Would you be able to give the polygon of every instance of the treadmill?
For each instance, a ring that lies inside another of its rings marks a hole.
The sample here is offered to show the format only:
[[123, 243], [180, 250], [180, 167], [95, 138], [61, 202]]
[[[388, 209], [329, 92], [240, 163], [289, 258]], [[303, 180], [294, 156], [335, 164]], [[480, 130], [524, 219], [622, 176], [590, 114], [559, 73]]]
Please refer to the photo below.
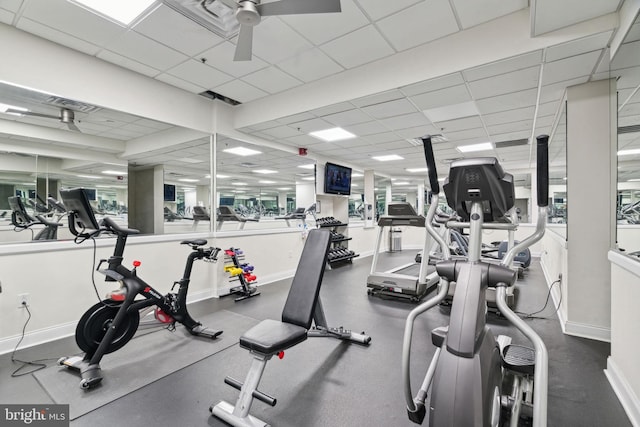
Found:
[[[385, 227], [406, 226], [425, 228], [425, 217], [417, 214], [412, 206], [406, 202], [395, 202], [389, 204], [388, 215], [380, 217], [378, 221], [379, 230], [376, 241], [370, 274], [367, 279], [368, 295], [386, 296], [409, 299], [417, 303], [432, 289], [437, 285], [439, 279], [434, 266], [428, 265], [428, 260], [423, 258], [418, 262], [414, 262], [383, 272], [376, 271], [380, 248], [384, 234]], [[424, 244], [423, 253], [428, 253], [430, 243], [428, 234], [426, 234]]]

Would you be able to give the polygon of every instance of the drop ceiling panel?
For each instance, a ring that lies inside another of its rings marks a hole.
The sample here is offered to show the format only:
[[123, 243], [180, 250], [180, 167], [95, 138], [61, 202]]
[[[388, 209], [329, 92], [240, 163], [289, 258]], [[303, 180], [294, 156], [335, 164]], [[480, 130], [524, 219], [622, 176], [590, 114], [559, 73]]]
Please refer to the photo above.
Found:
[[497, 135], [514, 132], [523, 131], [531, 131], [533, 124], [533, 120], [526, 120], [522, 121], [514, 122], [486, 127], [490, 135]]
[[207, 88], [203, 86], [200, 86], [171, 75], [165, 73], [155, 76], [155, 79], [179, 88], [192, 93], [200, 93], [206, 90]]
[[588, 81], [589, 77], [587, 76], [581, 77], [548, 85], [542, 87], [540, 95], [540, 103], [546, 103], [560, 100], [564, 96], [565, 88], [571, 86], [584, 83]]
[[322, 119], [318, 118], [314, 118], [302, 121], [289, 124], [290, 128], [299, 129], [299, 131], [305, 133], [309, 133], [315, 131], [322, 130], [334, 127], [334, 125]]
[[546, 85], [583, 76], [590, 75], [594, 69], [597, 62], [601, 54], [601, 51], [595, 51], [552, 62], [548, 62], [545, 66], [543, 74], [542, 84]]
[[3, 0], [0, 4], [0, 8], [14, 13], [18, 11], [23, 2], [23, 0]]
[[135, 32], [129, 31], [106, 45], [106, 49], [116, 53], [160, 70], [165, 70], [174, 66], [188, 59], [187, 56], [150, 39]]
[[531, 89], [523, 91], [479, 100], [476, 103], [479, 110], [482, 114], [487, 114], [530, 106], [535, 105], [537, 93], [537, 89]]
[[434, 125], [437, 127], [447, 136], [449, 132], [453, 132], [477, 128], [482, 128], [483, 126], [482, 122], [479, 116], [474, 116], [470, 117], [464, 118], [459, 119], [439, 122]]
[[290, 27], [276, 17], [270, 17], [262, 20], [260, 24], [254, 29], [253, 46], [253, 54], [273, 64], [295, 56], [300, 53], [314, 47], [306, 40]]
[[522, 9], [528, 7], [528, 0], [516, 0], [512, 1], [494, 0], [471, 1], [465, 0], [453, 0], [453, 4], [462, 25], [465, 29], [494, 19]]
[[404, 97], [403, 93], [398, 90], [392, 90], [373, 95], [360, 98], [350, 101], [352, 104], [358, 107], [363, 107], [371, 105], [379, 104], [400, 99]]
[[321, 48], [324, 52], [345, 68], [352, 68], [395, 53], [391, 47], [387, 42], [373, 26], [369, 25], [323, 45]]
[[550, 47], [546, 49], [546, 54], [545, 58], [547, 62], [552, 62], [564, 58], [602, 49], [606, 47], [612, 35], [612, 31], [608, 31], [603, 33], [597, 34], [587, 37], [566, 43]]
[[400, 90], [407, 96], [411, 96], [455, 86], [461, 85], [465, 83], [461, 73], [452, 74], [436, 78], [413, 84], [401, 87]]
[[288, 124], [300, 122], [311, 119], [315, 118], [316, 117], [312, 114], [308, 112], [301, 112], [303, 113], [296, 114], [282, 118], [278, 119], [278, 122], [285, 124]]
[[387, 0], [356, 0], [360, 6], [371, 19], [378, 20], [386, 16], [396, 13], [405, 9], [410, 6], [420, 2], [422, 0], [396, 0], [392, 2]]
[[582, 0], [565, 0], [561, 1], [553, 0], [535, 0], [534, 25], [533, 32], [535, 36], [552, 31], [606, 14], [615, 12], [620, 4], [620, 0], [590, 0], [586, 2]]
[[540, 69], [539, 65], [532, 67], [500, 75], [480, 80], [473, 81], [469, 83], [469, 88], [475, 100], [509, 93], [532, 88], [537, 88]]
[[369, 21], [357, 6], [350, 0], [341, 0], [341, 13], [286, 15], [280, 18], [306, 38], [316, 45], [320, 45], [326, 42], [339, 37], [352, 31], [369, 24]]
[[433, 135], [439, 133], [439, 130], [435, 127], [430, 124], [428, 125], [423, 125], [411, 128], [401, 129], [395, 130], [395, 133], [400, 137], [404, 139], [411, 139], [416, 138], [427, 135]]
[[348, 131], [353, 133], [359, 136], [365, 136], [374, 134], [388, 131], [389, 130], [378, 121], [372, 121], [370, 122], [346, 126], [344, 128]]
[[376, 119], [379, 119], [397, 116], [417, 112], [417, 111], [414, 105], [406, 99], [397, 99], [395, 100], [372, 105], [361, 108], [365, 113]]
[[398, 139], [398, 137], [395, 133], [391, 132], [385, 132], [367, 136], [365, 139], [373, 144], [386, 143], [390, 141], [393, 141]]
[[280, 92], [302, 84], [303, 83], [299, 80], [274, 67], [269, 67], [243, 77], [242, 80], [243, 80], [265, 91], [273, 94], [274, 93]]
[[478, 67], [463, 71], [464, 77], [469, 81], [478, 80], [487, 78], [510, 72], [528, 68], [538, 65], [542, 62], [542, 51], [538, 50], [527, 54], [517, 56]]
[[535, 112], [535, 106], [522, 108], [510, 110], [499, 113], [487, 114], [483, 116], [484, 123], [488, 126], [518, 121], [527, 119], [532, 118]]
[[244, 103], [268, 95], [267, 93], [240, 80], [233, 80], [215, 88], [216, 92]]
[[417, 95], [410, 97], [410, 100], [421, 110], [426, 110], [443, 106], [459, 104], [467, 101], [471, 101], [471, 97], [465, 84], [456, 86]]
[[201, 58], [206, 58], [206, 64], [232, 76], [239, 77], [246, 75], [268, 66], [268, 64], [260, 59], [254, 56], [251, 61], [232, 61], [235, 50], [235, 45], [227, 41], [218, 45], [199, 54], [197, 60]]
[[377, 26], [398, 52], [460, 31], [448, 0], [432, 0], [422, 2], [407, 8], [398, 13], [378, 21]]
[[207, 30], [201, 26], [180, 14], [165, 6], [161, 5], [134, 27], [134, 31], [146, 36], [187, 55], [192, 56], [208, 49], [215, 45], [224, 41], [221, 37]]
[[476, 139], [477, 140], [481, 139], [486, 141], [488, 139], [486, 131], [481, 127], [476, 128], [458, 131], [450, 131], [445, 133], [445, 137], [450, 141], [455, 142], [472, 139]]
[[393, 130], [399, 130], [408, 128], [412, 128], [420, 126], [427, 126], [431, 124], [426, 117], [421, 113], [412, 113], [410, 114], [383, 119], [379, 121], [386, 127]]
[[370, 117], [361, 111], [356, 109], [352, 109], [350, 110], [324, 116], [323, 119], [338, 126], [344, 126], [367, 122], [371, 120], [371, 117]]
[[21, 16], [41, 23], [45, 25], [96, 45], [103, 45], [114, 38], [126, 31], [123, 27], [102, 18], [92, 13], [65, 0], [49, 0], [45, 1], [32, 1], [26, 2], [26, 6]]
[[314, 48], [301, 53], [290, 59], [279, 63], [278, 67], [293, 76], [305, 82], [310, 82], [330, 75], [337, 74], [345, 69], [334, 61], [326, 54], [318, 48]]
[[[219, 92], [215, 88], [227, 82], [231, 81], [233, 77], [226, 74], [198, 61], [191, 59], [175, 67], [168, 70], [168, 73], [174, 76], [193, 83], [208, 89], [214, 89], [214, 91]], [[224, 94], [230, 98], [237, 99], [229, 94]]]
[[91, 55], [94, 55], [101, 49], [95, 45], [61, 31], [51, 28], [40, 23], [26, 18], [22, 18], [18, 21], [17, 28], [36, 35], [64, 46], [66, 46], [84, 53]]
[[632, 67], [640, 65], [640, 56], [638, 53], [640, 50], [640, 41], [636, 41], [631, 43], [626, 43], [621, 46], [615, 58], [611, 68], [616, 70], [624, 68]]
[[9, 25], [11, 25], [15, 16], [15, 14], [5, 9], [0, 8], [0, 22]]
[[130, 69], [137, 72], [148, 76], [155, 77], [160, 72], [156, 69], [148, 66], [144, 64], [131, 59], [116, 53], [106, 50], [102, 50], [96, 57], [120, 66], [124, 68]]
[[262, 133], [270, 136], [270, 137], [278, 139], [291, 137], [301, 134], [297, 130], [285, 125], [286, 126], [282, 126], [262, 131]]

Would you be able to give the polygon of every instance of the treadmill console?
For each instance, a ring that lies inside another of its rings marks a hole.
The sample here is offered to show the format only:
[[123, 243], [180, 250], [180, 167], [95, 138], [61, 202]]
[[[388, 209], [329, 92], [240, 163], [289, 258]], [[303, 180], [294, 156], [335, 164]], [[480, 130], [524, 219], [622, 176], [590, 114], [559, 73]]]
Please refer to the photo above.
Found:
[[388, 209], [389, 214], [385, 216], [381, 216], [378, 221], [378, 226], [382, 227], [387, 226], [406, 226], [425, 227], [425, 217], [417, 214], [413, 207], [407, 202], [395, 202], [389, 204]]

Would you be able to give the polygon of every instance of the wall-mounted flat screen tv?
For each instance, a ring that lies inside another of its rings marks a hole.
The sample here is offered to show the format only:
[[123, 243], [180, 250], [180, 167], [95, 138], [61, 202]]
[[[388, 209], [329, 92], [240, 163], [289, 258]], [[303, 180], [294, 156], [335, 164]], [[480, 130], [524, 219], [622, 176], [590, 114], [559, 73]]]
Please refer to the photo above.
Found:
[[164, 201], [169, 202], [175, 202], [176, 200], [176, 186], [171, 184], [164, 184]]
[[351, 189], [351, 180], [352, 170], [351, 168], [331, 163], [326, 163], [325, 167], [324, 182], [324, 192], [328, 194], [346, 195], [350, 195]]

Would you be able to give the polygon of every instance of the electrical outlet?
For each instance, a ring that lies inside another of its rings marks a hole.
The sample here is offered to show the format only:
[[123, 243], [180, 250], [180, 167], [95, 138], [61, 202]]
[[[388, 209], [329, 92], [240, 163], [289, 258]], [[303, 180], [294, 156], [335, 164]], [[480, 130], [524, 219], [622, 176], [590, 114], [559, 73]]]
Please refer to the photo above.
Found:
[[28, 298], [29, 294], [25, 293], [23, 294], [19, 294], [18, 297], [18, 308], [24, 308], [27, 306], [29, 306], [29, 303]]

